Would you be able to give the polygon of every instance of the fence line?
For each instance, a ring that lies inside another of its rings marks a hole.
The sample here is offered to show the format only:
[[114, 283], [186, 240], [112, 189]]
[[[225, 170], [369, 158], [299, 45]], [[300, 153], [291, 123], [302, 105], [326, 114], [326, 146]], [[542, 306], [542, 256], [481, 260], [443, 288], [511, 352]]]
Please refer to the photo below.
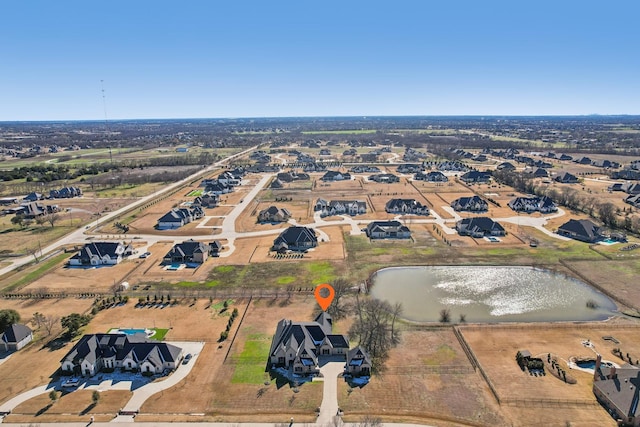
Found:
[[461, 331], [454, 327], [454, 332], [458, 338], [460, 342], [463, 347], [468, 349], [468, 358], [470, 355], [470, 360], [473, 366], [475, 364], [481, 375], [489, 387], [496, 400], [498, 404], [501, 404], [501, 400], [496, 390], [488, 376], [482, 367], [479, 363], [472, 349], [468, 345]]

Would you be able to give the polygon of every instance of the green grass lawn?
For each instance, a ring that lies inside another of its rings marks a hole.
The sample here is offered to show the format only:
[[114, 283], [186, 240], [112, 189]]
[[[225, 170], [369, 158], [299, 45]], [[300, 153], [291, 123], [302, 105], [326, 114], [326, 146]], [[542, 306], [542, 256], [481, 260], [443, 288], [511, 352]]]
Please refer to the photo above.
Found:
[[188, 193], [187, 196], [188, 197], [197, 197], [202, 195], [203, 191], [204, 190], [197, 189], [199, 190], [194, 190]]
[[72, 253], [61, 253], [40, 263], [36, 268], [24, 275], [19, 274], [20, 278], [3, 289], [4, 292], [8, 292], [16, 290], [42, 277], [51, 269], [72, 255]]
[[235, 367], [231, 383], [262, 384], [265, 380], [266, 375], [265, 370], [267, 364], [270, 346], [270, 337], [258, 334], [252, 334], [251, 339], [246, 341], [242, 352], [238, 355], [232, 357]]
[[158, 341], [163, 341], [166, 335], [169, 331], [169, 329], [159, 328], [150, 328], [150, 329], [155, 331], [155, 334], [151, 336], [151, 339]]

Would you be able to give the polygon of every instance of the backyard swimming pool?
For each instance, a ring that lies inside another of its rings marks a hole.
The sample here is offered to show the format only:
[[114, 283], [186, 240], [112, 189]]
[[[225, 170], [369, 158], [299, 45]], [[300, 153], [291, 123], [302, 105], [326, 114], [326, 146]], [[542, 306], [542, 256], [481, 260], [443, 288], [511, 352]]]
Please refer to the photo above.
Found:
[[146, 335], [148, 337], [146, 338], [153, 336], [155, 333], [155, 331], [151, 329], [135, 328], [111, 328], [108, 333], [113, 334], [122, 333], [128, 335], [133, 335], [141, 333]]

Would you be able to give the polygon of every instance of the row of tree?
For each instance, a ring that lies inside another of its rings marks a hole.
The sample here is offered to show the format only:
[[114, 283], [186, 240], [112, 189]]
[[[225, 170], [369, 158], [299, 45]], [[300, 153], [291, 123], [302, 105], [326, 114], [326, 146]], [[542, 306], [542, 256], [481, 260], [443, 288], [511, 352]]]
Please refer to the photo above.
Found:
[[549, 197], [557, 204], [575, 211], [579, 211], [601, 221], [604, 225], [614, 229], [623, 229], [633, 233], [640, 233], [640, 216], [632, 215], [633, 209], [630, 205], [628, 209], [621, 209], [609, 201], [601, 201], [597, 195], [585, 194], [573, 188], [564, 185], [560, 190], [546, 185], [537, 185], [534, 180], [520, 173], [502, 170], [494, 172], [493, 177], [499, 183], [510, 186], [523, 193]]

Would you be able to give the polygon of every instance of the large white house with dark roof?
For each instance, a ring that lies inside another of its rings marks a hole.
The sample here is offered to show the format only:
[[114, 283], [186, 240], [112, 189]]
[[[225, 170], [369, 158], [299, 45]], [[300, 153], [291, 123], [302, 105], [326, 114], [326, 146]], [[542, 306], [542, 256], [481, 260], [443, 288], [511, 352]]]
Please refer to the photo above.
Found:
[[299, 251], [305, 251], [317, 247], [318, 241], [315, 230], [311, 228], [299, 226], [292, 226], [284, 230], [274, 241], [273, 249], [277, 251], [284, 251], [288, 250]]
[[144, 373], [161, 373], [167, 370], [174, 370], [182, 358], [183, 354], [182, 348], [163, 342], [150, 340], [143, 334], [128, 335], [124, 334], [89, 334], [82, 337], [65, 356], [61, 361], [61, 370], [65, 373], [92, 376], [103, 369], [111, 370], [117, 368]]
[[322, 312], [313, 322], [296, 322], [285, 319], [279, 320], [271, 345], [269, 355], [269, 365], [273, 368], [280, 368], [291, 369], [294, 374], [316, 374], [319, 370], [318, 357], [327, 356], [341, 356], [345, 362], [349, 347], [348, 339], [344, 335], [332, 334], [332, 318], [326, 312]]
[[30, 328], [22, 324], [11, 324], [0, 334], [0, 350], [7, 351], [15, 351], [19, 350], [33, 340], [33, 334]]
[[429, 215], [429, 210], [427, 206], [423, 205], [419, 202], [414, 199], [392, 199], [387, 202], [385, 206], [385, 210], [387, 213], [404, 214], [425, 215]]
[[69, 266], [87, 266], [110, 265], [115, 265], [122, 261], [123, 257], [132, 254], [132, 247], [118, 242], [92, 242], [86, 244], [78, 253], [69, 259]]

